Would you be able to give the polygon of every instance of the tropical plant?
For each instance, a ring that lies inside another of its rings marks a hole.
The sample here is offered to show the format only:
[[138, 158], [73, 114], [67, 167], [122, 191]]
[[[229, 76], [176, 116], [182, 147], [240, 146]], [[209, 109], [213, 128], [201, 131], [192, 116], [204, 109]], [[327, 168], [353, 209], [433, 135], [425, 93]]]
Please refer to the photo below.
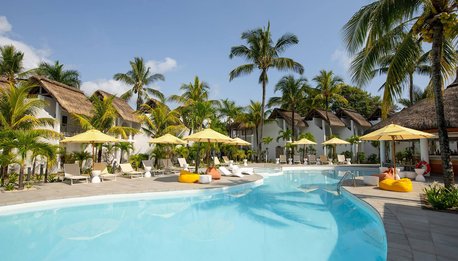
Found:
[[[259, 141], [260, 137], [259, 136], [259, 129], [263, 120], [262, 121], [263, 113], [263, 108], [260, 102], [257, 102], [250, 100], [250, 105], [247, 106], [247, 112], [245, 118], [245, 127], [249, 127], [254, 128], [255, 132], [255, 135], [258, 146], [257, 147], [258, 151], [262, 150], [261, 149], [261, 144]], [[259, 152], [258, 155], [258, 159], [260, 155], [260, 153]]]
[[[120, 150], [120, 163], [124, 163], [124, 155], [126, 152], [129, 153], [129, 151], [133, 150], [134, 148], [133, 144], [130, 142], [119, 142], [114, 145], [114, 147]], [[129, 154], [128, 157], [129, 159]]]
[[[305, 138], [311, 141], [315, 142], [316, 140], [314, 136], [311, 132], [305, 132], [307, 133], [302, 133], [298, 136], [298, 140]], [[303, 156], [307, 155], [309, 151], [313, 150], [314, 149], [312, 145], [305, 146], [304, 144], [305, 149], [304, 152], [305, 154]]]
[[136, 105], [136, 109], [140, 110], [141, 106], [148, 98], [148, 94], [152, 95], [162, 100], [164, 99], [164, 95], [158, 90], [147, 86], [159, 80], [165, 81], [164, 75], [157, 73], [153, 75], [150, 71], [150, 67], [146, 67], [146, 65], [143, 58], [135, 57], [133, 61], [130, 61], [131, 70], [126, 73], [118, 73], [114, 75], [114, 79], [125, 83], [133, 87], [120, 97], [128, 101], [135, 93], [137, 96]]
[[180, 115], [178, 110], [170, 110], [168, 106], [162, 103], [156, 103], [155, 107], [151, 107], [151, 106], [147, 104], [143, 104], [142, 107], [143, 114], [139, 116], [143, 123], [142, 129], [144, 133], [152, 137], [158, 137], [168, 133], [177, 134], [184, 128], [180, 120]]
[[318, 101], [324, 102], [325, 107], [326, 119], [329, 125], [329, 135], [332, 135], [332, 127], [331, 129], [328, 113], [331, 104], [336, 101], [347, 105], [348, 101], [341, 94], [341, 89], [344, 85], [343, 80], [339, 76], [335, 76], [333, 72], [329, 71], [321, 70], [319, 74], [312, 79], [317, 83], [316, 89], [319, 90], [319, 94], [314, 98], [314, 104]]
[[0, 76], [4, 77], [12, 84], [16, 83], [16, 78], [22, 76], [24, 72], [23, 63], [24, 53], [16, 50], [16, 48], [12, 45], [7, 45], [0, 47]]
[[375, 110], [381, 106], [380, 96], [373, 96], [368, 92], [360, 88], [354, 86], [344, 85], [340, 88], [340, 95], [347, 100], [346, 104], [339, 101], [334, 101], [331, 106], [331, 111], [337, 111], [338, 109], [345, 108], [352, 109], [362, 115], [366, 118], [368, 118], [372, 115]]
[[[431, 86], [433, 86], [440, 146], [445, 186], [448, 188], [454, 185], [454, 176], [451, 162], [449, 141], [444, 111], [443, 90], [444, 80], [455, 73], [456, 63], [456, 53], [453, 42], [458, 34], [458, 21], [457, 16], [458, 6], [454, 0], [408, 1], [377, 0], [363, 7], [345, 24], [345, 42], [350, 53], [356, 55], [352, 64], [353, 70], [362, 76], [355, 77], [366, 81], [372, 78], [370, 73], [380, 61], [380, 58], [390, 54], [394, 55], [388, 69], [384, 92], [389, 94], [383, 97], [394, 96], [400, 93], [402, 83], [411, 68], [410, 64], [415, 63], [420, 55], [421, 51], [419, 42], [425, 42], [432, 43], [430, 52], [431, 72]], [[386, 109], [383, 114], [387, 114]]]
[[83, 163], [83, 162], [88, 160], [92, 158], [92, 155], [90, 153], [83, 150], [84, 151], [76, 151], [72, 153], [73, 157], [76, 160], [74, 161], [78, 161], [78, 162], [80, 169], [82, 169]]
[[435, 209], [443, 210], [455, 207], [458, 207], [458, 188], [454, 186], [448, 188], [441, 186], [435, 182], [424, 189], [425, 194], [428, 202]]
[[269, 98], [268, 106], [271, 107], [276, 105], [281, 107], [292, 112], [292, 140], [295, 141], [296, 137], [295, 115], [297, 111], [300, 104], [304, 101], [307, 91], [310, 87], [308, 84], [307, 79], [303, 78], [295, 79], [293, 75], [290, 75], [282, 77], [275, 87], [274, 92], [280, 91], [283, 96], [273, 97]]
[[80, 76], [78, 71], [74, 70], [64, 70], [64, 65], [56, 61], [53, 65], [43, 61], [35, 71], [38, 75], [43, 76], [47, 78], [64, 84], [72, 87], [79, 88], [81, 84]]
[[288, 33], [283, 35], [277, 40], [275, 44], [273, 42], [269, 22], [266, 28], [259, 28], [243, 32], [241, 36], [242, 40], [246, 41], [247, 45], [236, 46], [232, 47], [229, 56], [231, 59], [235, 57], [241, 57], [251, 62], [237, 67], [230, 72], [230, 81], [240, 76], [250, 74], [256, 69], [260, 69], [260, 74], [259, 81], [262, 85], [261, 116], [260, 129], [260, 139], [257, 139], [258, 147], [258, 157], [261, 152], [261, 141], [263, 136], [264, 116], [266, 93], [266, 86], [268, 82], [268, 69], [289, 70], [302, 74], [304, 70], [302, 65], [290, 58], [280, 57], [281, 54], [289, 47], [299, 43], [298, 37], [293, 34]]
[[352, 156], [354, 154], [353, 147], [353, 145], [356, 145], [361, 142], [360, 137], [357, 135], [353, 135], [346, 140], [350, 143], [351, 143], [352, 146], [351, 147]]
[[235, 102], [228, 99], [222, 99], [218, 107], [218, 111], [220, 115], [221, 118], [225, 118], [225, 124], [229, 131], [229, 134], [231, 138], [232, 136], [232, 124], [236, 122], [241, 114], [243, 113], [244, 108], [240, 106], [237, 106]]
[[132, 166], [134, 169], [138, 170], [142, 164], [143, 159], [144, 160], [147, 160], [149, 156], [147, 155], [149, 154], [141, 154], [141, 153], [139, 154], [131, 155], [129, 158], [129, 162]]
[[428, 98], [428, 90], [425, 90], [423, 91], [416, 87], [415, 88], [414, 86], [413, 91], [411, 98], [402, 98], [398, 100], [398, 103], [405, 107], [409, 107], [413, 105], [419, 101], [423, 99]]

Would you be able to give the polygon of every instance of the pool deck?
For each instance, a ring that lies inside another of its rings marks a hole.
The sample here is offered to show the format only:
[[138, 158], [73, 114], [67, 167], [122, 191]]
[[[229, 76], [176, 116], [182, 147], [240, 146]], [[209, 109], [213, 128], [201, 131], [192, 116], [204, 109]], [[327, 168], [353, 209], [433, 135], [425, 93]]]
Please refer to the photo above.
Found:
[[388, 248], [388, 260], [458, 260], [458, 215], [453, 213], [438, 212], [421, 208], [421, 202], [420, 195], [423, 189], [429, 183], [413, 182], [413, 191], [408, 193], [393, 192], [381, 190], [373, 186], [366, 186], [362, 185], [362, 181], [358, 180], [356, 187], [350, 186], [344, 186], [348, 191], [366, 202], [377, 210], [382, 218], [387, 236]]
[[76, 183], [70, 186], [68, 181], [62, 182], [35, 184], [33, 189], [21, 191], [13, 191], [11, 192], [1, 191], [0, 196], [0, 206], [20, 204], [49, 200], [106, 195], [136, 193], [161, 192], [219, 188], [249, 183], [262, 179], [261, 175], [247, 175], [242, 178], [236, 177], [223, 177], [219, 180], [216, 180], [209, 184], [185, 183], [177, 183], [178, 175], [166, 175], [148, 178], [136, 178], [132, 179], [118, 176], [116, 181], [106, 181], [102, 183]]

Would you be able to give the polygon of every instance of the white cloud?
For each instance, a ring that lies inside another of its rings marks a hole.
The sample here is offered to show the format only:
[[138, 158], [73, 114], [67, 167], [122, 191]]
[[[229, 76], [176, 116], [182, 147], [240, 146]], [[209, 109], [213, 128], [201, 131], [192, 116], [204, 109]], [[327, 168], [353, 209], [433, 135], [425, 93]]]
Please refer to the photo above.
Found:
[[130, 86], [122, 82], [111, 79], [100, 79], [93, 81], [89, 81], [83, 82], [81, 86], [81, 90], [86, 93], [87, 96], [91, 95], [96, 91], [100, 89], [110, 93], [113, 94], [121, 95], [130, 89]]
[[166, 57], [163, 61], [149, 60], [146, 62], [146, 66], [149, 67], [150, 67], [150, 71], [153, 73], [158, 73], [163, 74], [176, 68], [177, 66], [177, 61], [169, 57]]
[[48, 49], [41, 49], [33, 47], [23, 42], [16, 40], [12, 39], [6, 34], [11, 31], [12, 27], [5, 16], [0, 16], [0, 46], [12, 45], [18, 50], [24, 53], [24, 57], [23, 64], [24, 68], [27, 70], [37, 67], [40, 63], [44, 61], [49, 62], [50, 50]]
[[339, 49], [336, 49], [333, 53], [331, 57], [332, 61], [337, 62], [338, 62], [341, 67], [347, 71], [348, 71], [351, 65], [352, 58], [348, 56], [347, 52], [343, 50]]
[[11, 24], [10, 24], [5, 16], [0, 16], [0, 34], [1, 34], [11, 31], [12, 28]]

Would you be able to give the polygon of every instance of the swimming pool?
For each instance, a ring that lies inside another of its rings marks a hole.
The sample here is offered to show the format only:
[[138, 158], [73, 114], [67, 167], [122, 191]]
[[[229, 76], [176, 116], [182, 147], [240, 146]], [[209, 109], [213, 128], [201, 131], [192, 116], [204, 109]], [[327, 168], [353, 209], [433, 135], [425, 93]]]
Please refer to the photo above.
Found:
[[56, 208], [0, 216], [0, 249], [3, 260], [197, 260], [357, 260], [384, 260], [386, 256], [386, 237], [380, 218], [367, 207], [351, 196], [339, 195], [335, 192], [335, 185], [339, 179], [337, 171], [317, 170], [313, 171], [285, 171], [283, 176], [266, 176], [263, 185], [252, 188], [245, 186], [231, 189], [224, 193], [205, 192], [193, 195], [139, 200]]

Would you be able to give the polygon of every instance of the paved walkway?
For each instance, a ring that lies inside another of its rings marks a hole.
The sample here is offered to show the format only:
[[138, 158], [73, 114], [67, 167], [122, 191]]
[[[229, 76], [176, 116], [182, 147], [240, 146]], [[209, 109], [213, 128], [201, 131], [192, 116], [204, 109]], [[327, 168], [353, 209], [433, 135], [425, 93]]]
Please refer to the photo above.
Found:
[[0, 193], [0, 206], [26, 203], [47, 200], [90, 196], [115, 194], [138, 193], [155, 192], [188, 190], [217, 188], [242, 184], [262, 179], [262, 176], [256, 175], [247, 175], [242, 178], [234, 177], [222, 177], [221, 180], [214, 181], [210, 184], [189, 184], [177, 182], [177, 175], [167, 175], [149, 178], [139, 178], [131, 179], [123, 177], [118, 177], [116, 181], [106, 181], [102, 183], [75, 183], [71, 187], [68, 182], [46, 183], [35, 185], [33, 189], [27, 191], [5, 192]]
[[425, 183], [413, 182], [414, 192], [404, 193], [385, 191], [372, 186], [363, 186], [361, 180], [356, 187], [348, 186], [344, 186], [348, 191], [357, 196], [371, 205], [380, 213], [386, 230], [388, 246], [388, 260], [458, 260], [458, 215], [421, 209], [420, 194], [425, 186]]

